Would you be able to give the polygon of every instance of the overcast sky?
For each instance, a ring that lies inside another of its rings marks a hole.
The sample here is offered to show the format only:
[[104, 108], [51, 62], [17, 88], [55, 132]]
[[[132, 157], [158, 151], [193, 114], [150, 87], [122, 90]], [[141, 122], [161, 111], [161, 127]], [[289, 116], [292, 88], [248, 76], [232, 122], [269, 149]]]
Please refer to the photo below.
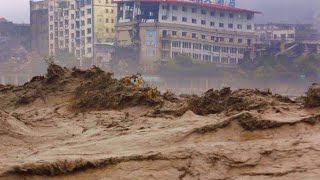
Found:
[[[304, 23], [308, 23], [312, 22], [312, 18], [316, 15], [316, 11], [320, 11], [315, 9], [320, 7], [320, 0], [236, 0], [238, 7], [253, 9], [263, 12], [263, 14], [257, 16], [257, 22], [271, 22]], [[5, 17], [9, 20], [19, 23], [29, 23], [29, 0], [0, 0], [1, 3], [0, 8], [0, 17]]]

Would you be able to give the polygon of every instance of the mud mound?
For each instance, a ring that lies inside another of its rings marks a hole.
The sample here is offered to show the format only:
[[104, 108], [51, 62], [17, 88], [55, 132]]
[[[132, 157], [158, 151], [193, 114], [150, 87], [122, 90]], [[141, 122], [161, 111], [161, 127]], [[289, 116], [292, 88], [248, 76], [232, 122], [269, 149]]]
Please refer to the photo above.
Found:
[[81, 84], [75, 91], [75, 96], [72, 107], [78, 109], [121, 109], [127, 107], [146, 105], [147, 106], [154, 106], [158, 105], [162, 103], [162, 98], [159, 91], [156, 88], [152, 88], [148, 86], [143, 87], [143, 81], [140, 75], [135, 75], [128, 77], [123, 78], [119, 80], [115, 79], [112, 74], [108, 73], [101, 72], [98, 76], [93, 76], [91, 80]]
[[29, 127], [28, 127], [22, 122], [10, 115], [6, 112], [0, 110], [0, 135], [25, 135], [30, 134], [31, 130]]
[[269, 91], [252, 90], [248, 89], [242, 89], [234, 91], [227, 87], [220, 90], [215, 90], [211, 89], [207, 91], [204, 95], [200, 97], [196, 96], [192, 96], [189, 100], [189, 106], [192, 111], [199, 115], [204, 115], [211, 114], [220, 113], [224, 111], [228, 112], [237, 111], [237, 112], [245, 110], [257, 110], [264, 109], [277, 103], [294, 103], [289, 98], [278, 95], [274, 95]]
[[306, 94], [305, 101], [304, 103], [305, 107], [309, 107], [310, 108], [315, 107], [319, 107], [320, 105], [320, 85], [318, 84], [313, 84], [308, 90]]

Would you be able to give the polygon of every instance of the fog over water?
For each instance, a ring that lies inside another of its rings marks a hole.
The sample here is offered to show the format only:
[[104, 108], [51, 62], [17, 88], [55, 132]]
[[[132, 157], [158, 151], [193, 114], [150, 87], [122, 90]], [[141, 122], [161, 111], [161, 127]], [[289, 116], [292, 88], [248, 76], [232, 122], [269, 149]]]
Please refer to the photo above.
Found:
[[[253, 9], [263, 12], [263, 14], [257, 16], [257, 22], [260, 23], [272, 22], [295, 23], [313, 23], [317, 10], [319, 15], [320, 0], [237, 0], [236, 2], [238, 7]], [[29, 23], [29, 0], [1, 0], [0, 13], [0, 17], [2, 16], [12, 21], [19, 23]]]

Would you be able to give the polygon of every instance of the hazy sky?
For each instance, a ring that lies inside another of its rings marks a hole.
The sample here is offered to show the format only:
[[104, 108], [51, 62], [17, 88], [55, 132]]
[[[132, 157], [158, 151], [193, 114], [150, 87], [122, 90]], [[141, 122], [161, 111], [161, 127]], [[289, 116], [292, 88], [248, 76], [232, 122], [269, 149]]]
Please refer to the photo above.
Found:
[[[315, 13], [320, 6], [320, 0], [236, 0], [238, 7], [242, 7], [262, 11], [264, 14], [256, 16], [259, 22], [287, 22], [296, 23], [312, 22], [312, 18], [314, 17]], [[0, 17], [5, 17], [9, 20], [19, 23], [29, 23], [29, 0], [0, 0], [1, 3], [0, 8]]]

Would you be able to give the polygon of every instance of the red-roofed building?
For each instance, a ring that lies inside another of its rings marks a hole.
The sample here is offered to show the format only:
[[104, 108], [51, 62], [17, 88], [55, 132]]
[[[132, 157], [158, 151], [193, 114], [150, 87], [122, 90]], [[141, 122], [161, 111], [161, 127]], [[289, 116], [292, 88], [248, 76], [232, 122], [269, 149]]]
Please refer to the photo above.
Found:
[[172, 60], [179, 54], [187, 54], [195, 60], [202, 61], [208, 63], [215, 63], [220, 66], [236, 67], [239, 62], [244, 58], [246, 52], [253, 52], [255, 38], [254, 25], [254, 15], [261, 12], [211, 3], [211, 0], [114, 0], [118, 5], [117, 33], [118, 43], [121, 46], [132, 47], [137, 50], [133, 53], [138, 53], [139, 62], [143, 68], [149, 71], [156, 71], [159, 62]]

